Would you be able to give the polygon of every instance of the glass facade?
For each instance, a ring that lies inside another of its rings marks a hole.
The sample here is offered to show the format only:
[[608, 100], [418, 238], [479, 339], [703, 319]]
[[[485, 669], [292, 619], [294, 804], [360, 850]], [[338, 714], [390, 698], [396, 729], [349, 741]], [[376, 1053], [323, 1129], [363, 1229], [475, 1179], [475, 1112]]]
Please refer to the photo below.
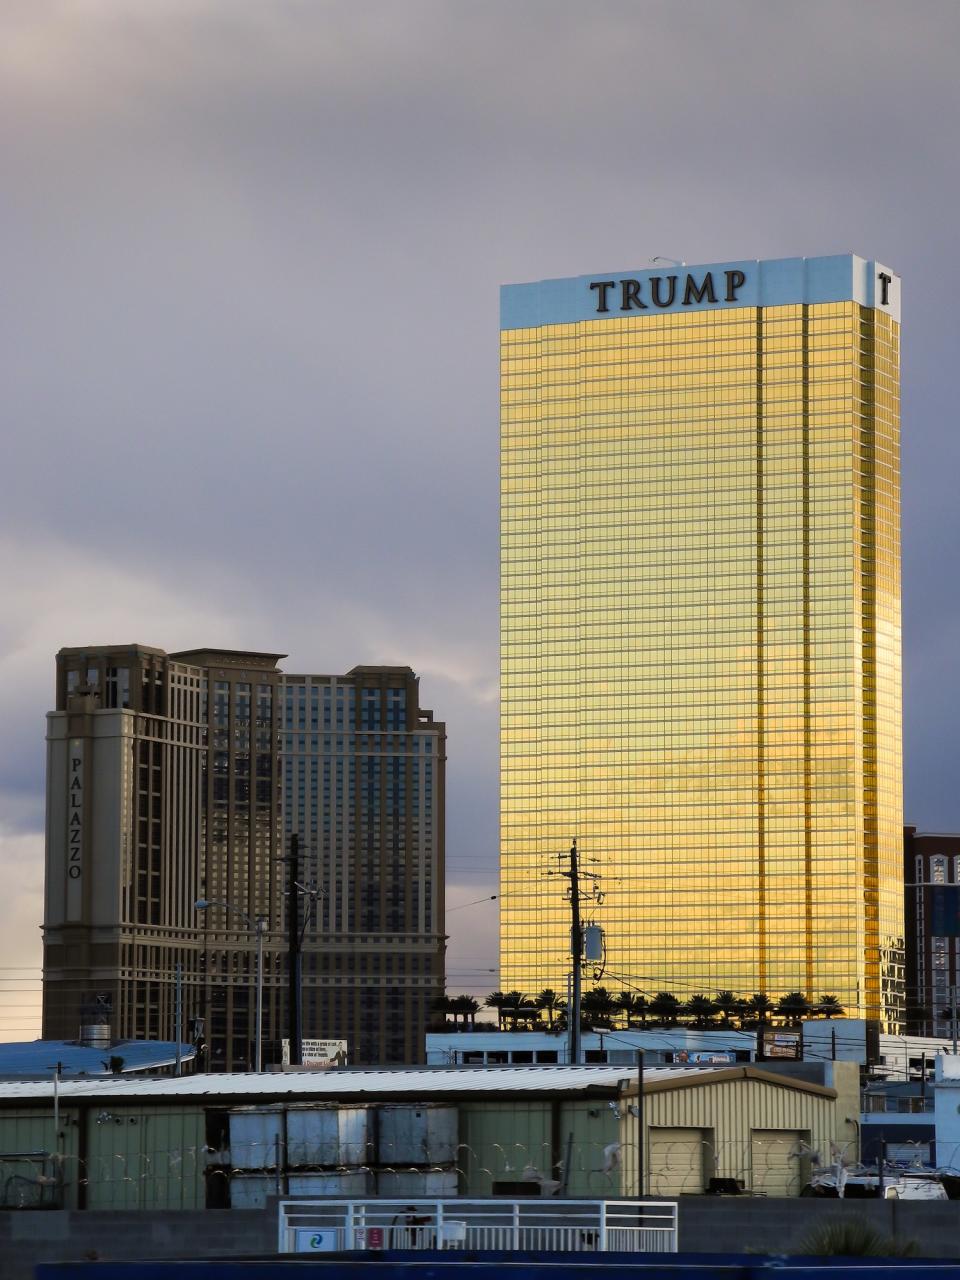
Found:
[[351, 1063], [408, 1063], [422, 1059], [430, 1002], [443, 991], [442, 887], [443, 881], [442, 811], [445, 728], [418, 705], [418, 680], [408, 668], [357, 668], [345, 677], [284, 675], [280, 688], [280, 757], [284, 848], [295, 831], [300, 836], [303, 876], [323, 891], [305, 928], [303, 1003], [305, 1037], [347, 1039]]
[[656, 311], [647, 292], [616, 289], [589, 318], [551, 322], [549, 305], [502, 330], [501, 638], [501, 986], [505, 990], [567, 989], [570, 917], [562, 880], [548, 875], [575, 835], [588, 869], [601, 873], [604, 902], [593, 914], [606, 933], [605, 983], [688, 996], [698, 992], [834, 994], [849, 1014], [899, 1022], [903, 981], [899, 489], [899, 323], [892, 309], [848, 298], [755, 305], [712, 305]]

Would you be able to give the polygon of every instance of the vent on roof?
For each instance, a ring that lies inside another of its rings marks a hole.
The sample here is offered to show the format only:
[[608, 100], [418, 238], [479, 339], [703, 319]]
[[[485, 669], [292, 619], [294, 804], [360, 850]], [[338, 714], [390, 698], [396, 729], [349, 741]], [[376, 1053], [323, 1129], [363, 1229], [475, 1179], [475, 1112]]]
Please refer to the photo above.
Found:
[[79, 1043], [84, 1046], [101, 1049], [108, 1047], [111, 1042], [112, 997], [109, 992], [92, 992], [86, 994], [81, 1002]]
[[80, 1027], [79, 1043], [85, 1047], [105, 1049], [111, 1045], [111, 1028], [109, 1023], [83, 1023]]

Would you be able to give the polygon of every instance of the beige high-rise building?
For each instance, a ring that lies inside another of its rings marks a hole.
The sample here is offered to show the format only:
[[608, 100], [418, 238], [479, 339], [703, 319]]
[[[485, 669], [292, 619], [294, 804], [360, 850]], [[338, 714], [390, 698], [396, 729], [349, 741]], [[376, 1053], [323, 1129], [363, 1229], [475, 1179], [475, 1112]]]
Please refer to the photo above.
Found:
[[422, 1061], [430, 1004], [444, 989], [443, 903], [445, 727], [419, 706], [418, 679], [408, 667], [357, 667], [343, 676], [285, 676], [277, 666], [282, 655], [209, 649], [170, 654], [140, 645], [64, 649], [57, 655], [57, 710], [48, 715], [47, 854], [44, 932], [43, 1035], [74, 1039], [82, 1022], [109, 1017], [115, 1037], [172, 1039], [176, 965], [182, 965], [184, 1032], [201, 1020], [210, 1070], [250, 1066], [255, 1038], [256, 920], [264, 922], [264, 1063], [279, 1061], [287, 1024], [286, 866], [281, 861], [294, 831], [301, 840], [300, 883], [319, 892], [303, 899], [302, 1030], [307, 1039], [346, 1040], [352, 1064]]
[[502, 486], [501, 985], [505, 989], [564, 991], [570, 964], [566, 882], [547, 875], [575, 835], [589, 870], [602, 872], [605, 901], [592, 912], [606, 933], [605, 986], [688, 997], [696, 993], [835, 995], [849, 1013], [897, 1024], [903, 1001], [899, 466], [899, 279], [880, 264], [846, 256], [668, 267], [507, 286], [502, 291]]

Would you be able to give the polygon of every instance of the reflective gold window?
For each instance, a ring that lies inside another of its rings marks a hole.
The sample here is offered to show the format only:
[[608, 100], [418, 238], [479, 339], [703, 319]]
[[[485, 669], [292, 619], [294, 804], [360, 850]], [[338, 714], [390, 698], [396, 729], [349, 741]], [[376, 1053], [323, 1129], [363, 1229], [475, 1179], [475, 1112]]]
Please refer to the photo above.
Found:
[[899, 325], [883, 311], [846, 302], [606, 317], [502, 332], [502, 480], [501, 987], [565, 991], [570, 933], [564, 881], [547, 875], [573, 836], [602, 878], [605, 902], [593, 912], [606, 936], [605, 986], [671, 991], [683, 999], [697, 992], [834, 994], [851, 1016], [871, 1016], [895, 1026], [902, 998], [902, 848], [899, 551]]

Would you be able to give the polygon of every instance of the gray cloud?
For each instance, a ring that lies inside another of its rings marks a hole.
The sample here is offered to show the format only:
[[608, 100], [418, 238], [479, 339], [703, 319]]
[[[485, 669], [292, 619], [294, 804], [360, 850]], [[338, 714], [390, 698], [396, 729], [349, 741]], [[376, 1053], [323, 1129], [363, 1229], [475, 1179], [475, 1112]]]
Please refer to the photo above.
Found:
[[[0, 377], [5, 435], [0, 534], [18, 547], [5, 576], [4, 683], [0, 785], [6, 823], [27, 839], [39, 829], [43, 714], [50, 701], [53, 653], [60, 644], [131, 638], [167, 646], [217, 642], [289, 649], [288, 669], [332, 669], [379, 657], [410, 661], [422, 672], [425, 697], [450, 724], [449, 843], [455, 889], [494, 886], [496, 853], [496, 288], [501, 281], [643, 265], [656, 253], [698, 260], [855, 250], [888, 262], [904, 275], [904, 546], [908, 819], [926, 827], [960, 827], [950, 734], [960, 708], [952, 660], [960, 619], [954, 562], [960, 523], [953, 492], [959, 459], [951, 378], [956, 344], [954, 226], [958, 189], [953, 132], [960, 101], [953, 63], [960, 13], [953, 1], [908, 8], [891, 0], [810, 0], [800, 7], [749, 0], [490, 3], [284, 0], [246, 7], [223, 0], [7, 3], [0, 21], [0, 280]], [[495, 955], [488, 925], [470, 942], [467, 910], [455, 917], [463, 962]]]

